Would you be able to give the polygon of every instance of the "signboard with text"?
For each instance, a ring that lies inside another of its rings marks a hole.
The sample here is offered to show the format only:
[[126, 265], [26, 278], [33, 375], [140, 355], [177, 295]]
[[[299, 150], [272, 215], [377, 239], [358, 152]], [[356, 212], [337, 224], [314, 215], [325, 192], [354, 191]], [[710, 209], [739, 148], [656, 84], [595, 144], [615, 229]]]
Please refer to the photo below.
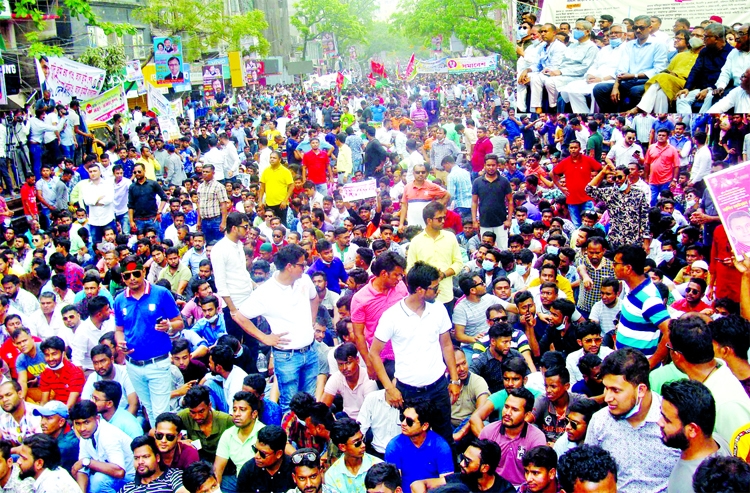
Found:
[[377, 182], [374, 178], [360, 182], [354, 182], [345, 184], [340, 191], [344, 201], [352, 201], [375, 197], [377, 196]]
[[712, 198], [722, 224], [723, 224], [733, 251], [738, 260], [750, 256], [750, 160], [709, 175], [704, 178], [704, 182]]

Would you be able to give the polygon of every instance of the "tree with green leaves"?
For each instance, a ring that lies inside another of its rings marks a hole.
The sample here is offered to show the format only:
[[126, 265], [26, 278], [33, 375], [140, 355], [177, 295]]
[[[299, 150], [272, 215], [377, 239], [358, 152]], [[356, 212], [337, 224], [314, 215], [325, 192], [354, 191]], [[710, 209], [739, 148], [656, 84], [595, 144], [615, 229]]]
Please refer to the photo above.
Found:
[[119, 84], [124, 80], [123, 71], [127, 59], [123, 45], [111, 45], [103, 47], [91, 47], [84, 51], [78, 59], [78, 62], [105, 70], [105, 79], [102, 91], [105, 91]]
[[[100, 27], [106, 35], [114, 34], [120, 37], [126, 34], [135, 34], [135, 27], [127, 23], [113, 23], [100, 21], [91, 4], [88, 0], [61, 0], [57, 12], [59, 16], [85, 20], [87, 25]], [[44, 30], [44, 23], [43, 16], [49, 14], [40, 8], [37, 0], [14, 0], [13, 5], [13, 12], [19, 17], [31, 19], [39, 31]], [[31, 43], [28, 52], [28, 56], [37, 58], [43, 55], [54, 56], [64, 56], [64, 50], [58, 46], [48, 45], [40, 41], [38, 32], [31, 31], [26, 33], [26, 39]]]
[[264, 12], [257, 10], [227, 16], [224, 11], [224, 0], [149, 0], [147, 6], [135, 10], [135, 16], [142, 21], [151, 25], [154, 31], [163, 36], [182, 36], [184, 61], [188, 62], [200, 59], [202, 55], [224, 45], [228, 51], [239, 51], [242, 46], [247, 46], [246, 40], [255, 39], [256, 45], [248, 47], [249, 51], [264, 55], [268, 53], [270, 45], [263, 35], [263, 31], [268, 28]]
[[290, 20], [291, 24], [297, 29], [303, 41], [302, 59], [307, 60], [307, 43], [319, 39], [325, 32], [332, 32], [336, 35], [339, 48], [342, 52], [344, 47], [358, 41], [364, 41], [366, 32], [362, 17], [362, 13], [357, 7], [361, 2], [342, 0], [300, 0], [294, 4], [295, 14]]
[[502, 33], [499, 25], [494, 19], [496, 11], [509, 9], [509, 4], [504, 0], [400, 0], [398, 10], [393, 15], [391, 21], [392, 29], [408, 37], [414, 37], [424, 39], [425, 47], [433, 36], [442, 35], [446, 41], [453, 34], [463, 43], [481, 51], [498, 53], [507, 60], [515, 60], [514, 45]]

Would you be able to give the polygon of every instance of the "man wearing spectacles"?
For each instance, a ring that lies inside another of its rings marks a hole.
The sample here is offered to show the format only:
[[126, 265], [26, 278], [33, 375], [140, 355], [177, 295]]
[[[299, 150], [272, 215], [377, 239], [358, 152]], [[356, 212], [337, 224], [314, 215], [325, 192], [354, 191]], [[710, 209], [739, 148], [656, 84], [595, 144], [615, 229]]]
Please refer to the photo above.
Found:
[[[692, 113], [694, 103], [702, 103], [701, 112], [707, 111], [712, 105], [714, 98], [714, 87], [718, 87], [718, 80], [723, 68], [729, 59], [729, 55], [733, 54], [733, 58], [737, 63], [741, 57], [735, 58], [736, 55], [740, 55], [739, 50], [735, 50], [725, 41], [725, 28], [721, 24], [713, 23], [706, 26], [705, 31], [699, 31], [696, 27], [691, 34], [691, 46], [703, 46], [688, 76], [683, 89], [676, 94], [676, 112], [681, 114]], [[740, 46], [743, 38], [739, 36]], [[723, 82], [725, 87], [729, 79]], [[744, 40], [747, 45], [747, 35]]]
[[686, 287], [684, 298], [673, 303], [670, 307], [674, 310], [685, 313], [698, 313], [706, 311], [708, 314], [712, 313], [710, 305], [706, 304], [703, 300], [707, 285], [706, 281], [704, 279], [696, 278], [691, 278]]
[[423, 216], [424, 211], [430, 200], [438, 201], [444, 205], [450, 201], [450, 195], [446, 190], [435, 184], [427, 180], [428, 171], [426, 165], [422, 163], [414, 165], [413, 169], [414, 181], [406, 185], [402, 196], [399, 227], [399, 231], [403, 231], [404, 224], [426, 227], [426, 220]]
[[252, 448], [255, 454], [253, 460], [248, 460], [240, 469], [237, 479], [237, 490], [242, 492], [265, 493], [285, 493], [293, 487], [292, 472], [293, 468], [290, 456], [284, 453], [287, 442], [287, 435], [280, 426], [269, 425], [259, 430], [256, 443]]
[[311, 448], [303, 448], [294, 453], [291, 457], [292, 466], [293, 466], [292, 478], [297, 487], [289, 490], [289, 492], [298, 493], [331, 493], [334, 491], [323, 483], [324, 468], [321, 462], [321, 458], [316, 450]]
[[186, 429], [183, 420], [175, 413], [168, 412], [160, 414], [156, 419], [154, 436], [158, 450], [159, 456], [159, 464], [162, 469], [173, 468], [183, 470], [191, 464], [200, 460], [198, 452], [192, 445], [180, 442], [181, 432]]
[[114, 307], [116, 331], [115, 336], [118, 346], [127, 356], [127, 370], [140, 401], [145, 406], [152, 425], [156, 416], [168, 410], [172, 385], [170, 366], [171, 337], [182, 330], [184, 325], [177, 306], [170, 291], [160, 286], [152, 285], [146, 281], [146, 271], [140, 258], [129, 254], [120, 263], [122, 279], [127, 288], [115, 299]]
[[649, 78], [667, 68], [667, 48], [664, 43], [650, 37], [651, 29], [651, 19], [644, 14], [634, 19], [635, 42], [626, 44], [623, 55], [616, 70], [616, 78], [614, 83], [603, 82], [594, 87], [593, 95], [602, 112], [614, 112], [630, 109], [638, 103], [643, 95], [645, 84]]

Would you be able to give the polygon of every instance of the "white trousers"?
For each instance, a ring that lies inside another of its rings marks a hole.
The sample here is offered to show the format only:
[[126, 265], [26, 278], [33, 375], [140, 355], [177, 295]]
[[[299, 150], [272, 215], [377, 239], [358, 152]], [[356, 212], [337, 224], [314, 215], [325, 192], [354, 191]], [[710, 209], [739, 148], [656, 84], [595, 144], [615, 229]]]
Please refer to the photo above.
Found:
[[654, 112], [659, 113], [668, 113], [669, 105], [669, 100], [664, 92], [658, 83], [653, 83], [644, 94], [637, 107], [648, 113]]
[[[573, 81], [560, 88], [559, 92], [565, 102], [571, 104], [572, 110], [575, 113], [586, 113], [593, 112], [594, 99], [592, 95], [593, 88], [598, 84], [595, 83], [591, 84], [586, 82], [584, 79]], [[591, 96], [592, 104], [591, 106], [586, 104], [586, 96]]]
[[[697, 95], [702, 91], [699, 89], [695, 89], [690, 91], [687, 95], [676, 99], [676, 112], [680, 114], [688, 114], [693, 112], [692, 105], [696, 100]], [[709, 89], [708, 93], [705, 98], [702, 106], [699, 113], [706, 113], [713, 104], [713, 95], [711, 90]]]

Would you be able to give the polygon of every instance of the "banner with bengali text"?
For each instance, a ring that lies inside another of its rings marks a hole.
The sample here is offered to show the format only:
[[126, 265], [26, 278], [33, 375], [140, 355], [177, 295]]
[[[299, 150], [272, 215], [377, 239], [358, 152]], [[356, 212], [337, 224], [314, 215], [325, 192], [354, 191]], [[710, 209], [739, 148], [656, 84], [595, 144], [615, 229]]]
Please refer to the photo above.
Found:
[[126, 94], [123, 85], [121, 84], [86, 102], [80, 103], [87, 122], [107, 122], [117, 113], [125, 113], [128, 108]]
[[344, 201], [351, 201], [369, 198], [377, 196], [377, 182], [374, 178], [360, 182], [353, 182], [343, 185], [340, 191]]
[[64, 57], [49, 57], [43, 67], [37, 59], [36, 63], [40, 86], [49, 91], [52, 99], [59, 104], [68, 105], [73, 98], [83, 101], [88, 100], [100, 94], [105, 78], [105, 70], [79, 63]]

